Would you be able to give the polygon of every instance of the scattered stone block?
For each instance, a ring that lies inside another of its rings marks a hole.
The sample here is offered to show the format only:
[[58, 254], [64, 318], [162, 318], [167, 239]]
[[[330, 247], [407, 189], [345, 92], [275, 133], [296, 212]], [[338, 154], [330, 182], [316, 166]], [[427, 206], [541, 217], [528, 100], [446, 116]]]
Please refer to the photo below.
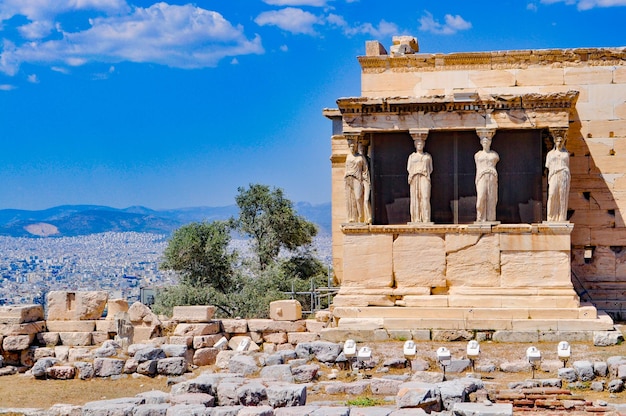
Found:
[[618, 393], [623, 391], [624, 389], [624, 382], [620, 379], [615, 379], [610, 381], [607, 387], [607, 390], [611, 393]]
[[187, 323], [204, 323], [211, 322], [215, 314], [216, 306], [200, 305], [194, 305], [192, 306], [175, 306], [173, 309], [173, 313], [172, 320]]
[[223, 336], [221, 333], [206, 335], [193, 336], [193, 348], [196, 349], [209, 347], [213, 347]]
[[6, 324], [0, 323], [0, 336], [22, 335], [35, 334], [42, 332], [46, 330], [46, 321], [37, 321], [35, 322], [24, 323]]
[[34, 359], [37, 360], [44, 358], [55, 357], [54, 349], [49, 347], [40, 347], [35, 349], [34, 354]]
[[138, 362], [142, 362], [152, 360], [158, 360], [166, 357], [166, 355], [162, 349], [157, 347], [147, 346], [146, 347], [138, 350], [134, 352], [134, 357]]
[[177, 336], [196, 336], [216, 334], [220, 333], [220, 323], [217, 321], [209, 323], [182, 323], [177, 325], [173, 335]]
[[130, 398], [125, 398], [94, 401], [86, 403], [83, 407], [83, 416], [114, 415], [132, 415], [134, 407], [140, 405], [143, 399], [136, 397], [132, 397]]
[[291, 366], [287, 364], [279, 364], [267, 366], [262, 368], [260, 373], [260, 377], [265, 380], [281, 381], [290, 383], [294, 383], [294, 378], [292, 374]]
[[306, 332], [306, 325], [304, 320], [290, 321], [275, 321], [271, 319], [248, 319], [248, 328], [250, 332], [268, 333], [269, 332]]
[[215, 366], [220, 369], [228, 369], [231, 358], [237, 353], [235, 351], [227, 350], [220, 350], [216, 358]]
[[92, 320], [84, 320], [80, 321], [68, 320], [47, 320], [47, 326], [48, 330], [52, 332], [91, 332], [95, 330], [96, 326], [96, 321]]
[[572, 365], [577, 375], [579, 380], [584, 382], [593, 380], [595, 376], [593, 364], [591, 361], [583, 360], [574, 361]]
[[292, 367], [291, 371], [293, 375], [295, 382], [302, 383], [307, 383], [311, 382], [316, 379], [318, 372], [320, 367], [316, 365], [312, 364], [301, 365]]
[[292, 299], [293, 300], [281, 300], [270, 302], [270, 318], [276, 321], [294, 321], [302, 319], [302, 308], [300, 302]]
[[263, 336], [263, 341], [276, 344], [282, 344], [287, 343], [288, 339], [287, 334], [284, 332], [275, 332], [271, 333], [264, 333]]
[[92, 345], [92, 332], [59, 332], [60, 341], [62, 345], [71, 346], [88, 346]]
[[95, 321], [95, 327], [96, 331], [110, 333], [117, 333], [117, 325], [115, 320], [111, 317], [107, 316], [107, 319]]
[[[128, 310], [128, 316], [133, 328], [133, 333], [132, 342], [136, 342], [144, 340], [148, 340], [156, 336], [160, 336], [161, 330], [161, 322], [155, 314], [146, 306], [138, 302], [134, 302]], [[121, 336], [119, 330], [117, 334]]]
[[616, 345], [624, 341], [623, 335], [618, 331], [595, 331], [593, 334], [593, 338], [594, 346], [607, 346]]
[[317, 341], [309, 343], [302, 343], [297, 345], [295, 350], [298, 357], [301, 358], [310, 359], [313, 355], [319, 362], [334, 362], [342, 352], [343, 346], [336, 343], [324, 341]]
[[248, 332], [248, 325], [247, 320], [243, 319], [222, 319], [221, 322], [224, 332], [232, 334], [244, 334]]
[[578, 376], [576, 372], [573, 368], [560, 368], [558, 371], [558, 376], [559, 378], [568, 382], [575, 382], [578, 378]]
[[271, 406], [265, 405], [260, 406], [245, 406], [238, 412], [237, 416], [274, 416], [274, 410]]
[[67, 380], [74, 379], [76, 374], [76, 370], [74, 366], [64, 365], [66, 366], [53, 366], [47, 369], [46, 373], [49, 378], [59, 380]]
[[594, 374], [599, 377], [606, 377], [608, 373], [608, 366], [606, 362], [594, 362], [593, 365], [594, 370]]
[[396, 396], [396, 406], [401, 409], [404, 408], [420, 408], [424, 409], [428, 412], [433, 411], [439, 411], [440, 407], [439, 400], [439, 392], [435, 385], [419, 382], [408, 382], [400, 385], [398, 393]]
[[139, 393], [136, 396], [144, 399], [144, 404], [150, 405], [154, 405], [168, 403], [171, 396], [169, 393], [163, 392], [159, 390], [151, 390], [151, 391]]
[[35, 362], [36, 361], [34, 357], [35, 355], [35, 350], [38, 348], [35, 346], [30, 346], [30, 347], [24, 350], [20, 351], [20, 364], [25, 367], [29, 368], [33, 366]]
[[[131, 336], [125, 337], [134, 342], [147, 341], [151, 339], [160, 335], [161, 331], [160, 326], [133, 326], [131, 333], [130, 331]], [[122, 337], [117, 336], [121, 339]]]
[[195, 350], [192, 361], [194, 365], [199, 366], [204, 366], [211, 365], [215, 364], [216, 360], [219, 350], [215, 348], [211, 347], [202, 348]]
[[205, 407], [213, 407], [215, 404], [215, 398], [209, 394], [203, 393], [184, 393], [186, 394], [175, 395], [171, 397], [170, 403], [173, 405], [185, 404], [188, 405], [201, 405]]
[[139, 374], [148, 376], [152, 377], [152, 376], [156, 375], [157, 371], [158, 364], [158, 360], [150, 360], [139, 363], [138, 364], [136, 368], [136, 373]]
[[36, 378], [43, 378], [47, 376], [46, 370], [59, 362], [59, 360], [55, 358], [51, 357], [47, 357], [37, 360], [31, 369], [31, 374]]
[[42, 305], [32, 304], [29, 305], [16, 305], [0, 306], [0, 324], [20, 324], [39, 321], [44, 321], [44, 311]]
[[100, 319], [105, 309], [108, 297], [108, 292], [104, 291], [84, 291], [80, 292], [58, 291], [50, 291], [47, 296], [47, 320], [93, 320]]
[[55, 350], [55, 354], [57, 358], [62, 361], [67, 361], [71, 362], [78, 361], [89, 361], [94, 359], [93, 350], [86, 348], [69, 348], [65, 350], [61, 347], [57, 347]]
[[95, 332], [91, 332], [92, 340], [93, 345], [99, 345], [105, 342], [110, 339], [109, 335], [110, 334], [106, 332], [94, 331]]
[[59, 344], [60, 340], [59, 334], [55, 332], [41, 332], [36, 335], [37, 337], [38, 342], [40, 345], [51, 346], [55, 346]]
[[254, 358], [250, 356], [238, 354], [234, 356], [229, 360], [228, 368], [231, 373], [241, 374], [239, 375], [247, 376], [258, 372], [259, 368]]
[[304, 406], [306, 403], [306, 399], [307, 395], [306, 386], [302, 385], [295, 385], [269, 385], [266, 390], [268, 405], [274, 408], [290, 407], [297, 406]]
[[287, 334], [287, 341], [289, 344], [296, 345], [300, 343], [310, 342], [314, 342], [319, 340], [319, 334], [314, 332], [291, 332]]
[[4, 351], [19, 351], [27, 349], [33, 341], [35, 337], [34, 333], [27, 335], [21, 335], [7, 336], [2, 339], [2, 347]]
[[193, 348], [194, 337], [189, 335], [184, 335], [186, 336], [170, 336], [169, 339], [169, 343], [172, 344], [176, 344], [185, 345], [189, 348]]
[[318, 334], [323, 329], [327, 327], [327, 322], [321, 322], [316, 320], [308, 319], [306, 320], [305, 321], [306, 331], [309, 333], [314, 333]]
[[398, 394], [401, 385], [404, 381], [386, 378], [372, 378], [370, 384], [370, 389], [373, 395], [377, 395], [390, 396], [394, 396]]
[[105, 358], [95, 358], [93, 363], [94, 369], [94, 375], [98, 377], [107, 377], [114, 376], [122, 374], [122, 371], [124, 367], [124, 360], [119, 359]]
[[267, 404], [267, 394], [266, 387], [262, 384], [258, 382], [249, 382], [239, 387], [236, 392], [238, 399], [239, 403], [244, 406], [258, 406]]
[[170, 376], [174, 376], [181, 375], [185, 373], [187, 367], [184, 358], [180, 357], [172, 357], [158, 360], [158, 364], [157, 368], [158, 374]]
[[117, 299], [109, 299], [107, 302], [107, 311], [106, 320], [114, 320], [117, 313], [127, 313], [129, 308], [128, 302], [124, 299], [119, 298]]
[[232, 336], [228, 342], [228, 346], [233, 350], [238, 352], [253, 351], [257, 351], [260, 349], [256, 343], [248, 336]]
[[168, 410], [172, 407], [170, 404], [163, 403], [161, 404], [143, 404], [138, 406], [134, 408], [133, 416], [165, 416], [168, 414]]
[[454, 416], [513, 416], [513, 405], [510, 403], [491, 403], [487, 404], [481, 403], [455, 403], [452, 410]]
[[78, 378], [82, 380], [87, 380], [93, 378], [95, 374], [94, 368], [92, 363], [86, 362], [82, 362], [78, 361], [80, 362], [76, 362], [72, 365], [77, 369], [78, 373]]
[[378, 41], [374, 40], [370, 41], [366, 41], [366, 56], [377, 56], [386, 55], [388, 54], [386, 50], [382, 44]]
[[128, 374], [132, 374], [136, 372], [137, 372], [137, 367], [138, 369], [140, 363], [135, 359], [134, 358], [130, 358], [126, 360], [124, 364], [123, 373]]

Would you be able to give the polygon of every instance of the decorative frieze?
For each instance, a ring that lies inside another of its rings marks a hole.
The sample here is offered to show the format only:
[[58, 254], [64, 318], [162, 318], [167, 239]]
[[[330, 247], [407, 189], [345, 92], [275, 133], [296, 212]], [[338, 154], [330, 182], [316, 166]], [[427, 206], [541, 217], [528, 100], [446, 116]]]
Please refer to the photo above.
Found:
[[416, 54], [400, 56], [383, 55], [377, 56], [362, 56], [358, 57], [363, 73], [379, 73], [388, 69], [392, 71], [433, 71], [467, 69], [504, 69], [511, 68], [524, 69], [530, 66], [554, 66], [558, 67], [580, 65], [626, 65], [626, 49], [620, 48], [608, 48], [590, 49], [584, 48], [582, 49], [561, 49], [481, 52], [469, 53], [435, 54]]

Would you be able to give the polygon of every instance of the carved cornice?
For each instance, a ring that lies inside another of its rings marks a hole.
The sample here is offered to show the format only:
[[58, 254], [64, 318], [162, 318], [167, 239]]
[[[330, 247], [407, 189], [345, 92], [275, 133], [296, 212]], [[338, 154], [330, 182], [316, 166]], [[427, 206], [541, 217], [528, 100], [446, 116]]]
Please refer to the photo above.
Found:
[[358, 57], [363, 73], [380, 73], [389, 70], [395, 72], [428, 71], [452, 69], [496, 69], [525, 68], [532, 65], [547, 66], [603, 66], [626, 65], [626, 48], [580, 48], [578, 49], [561, 49], [505, 51], [443, 54], [414, 54], [394, 57], [390, 55], [374, 56], [362, 56]]
[[539, 94], [477, 96], [471, 100], [454, 101], [454, 97], [437, 96], [433, 97], [410, 97], [376, 98], [359, 97], [338, 99], [337, 104], [342, 115], [406, 114], [413, 113], [446, 112], [454, 111], [459, 112], [478, 112], [504, 110], [528, 109], [535, 110], [568, 110], [573, 109], [579, 95], [578, 91], [569, 91], [565, 93]]

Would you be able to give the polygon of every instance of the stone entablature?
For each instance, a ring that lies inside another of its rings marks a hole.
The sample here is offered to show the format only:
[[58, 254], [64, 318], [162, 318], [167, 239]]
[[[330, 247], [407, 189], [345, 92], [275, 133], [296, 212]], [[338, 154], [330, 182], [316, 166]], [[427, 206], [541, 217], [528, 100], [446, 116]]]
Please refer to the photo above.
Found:
[[557, 49], [483, 52], [440, 54], [408, 54], [400, 56], [394, 56], [383, 54], [363, 56], [358, 57], [363, 73], [378, 73], [390, 70], [394, 72], [429, 71], [468, 69], [494, 70], [501, 69], [524, 68], [537, 65], [558, 67], [587, 65], [592, 66], [626, 65], [626, 48], [581, 48], [579, 49]]
[[476, 93], [431, 97], [400, 97], [378, 98], [357, 97], [353, 98], [339, 98], [337, 102], [342, 118], [345, 132], [359, 131], [363, 133], [370, 133], [380, 131], [397, 131], [419, 129], [444, 130], [472, 129], [490, 127], [494, 128], [511, 129], [568, 128], [570, 120], [570, 112], [574, 109], [579, 95], [578, 91], [572, 91], [544, 94], [533, 93], [516, 95], [512, 94], [505, 95], [487, 94], [483, 95]]

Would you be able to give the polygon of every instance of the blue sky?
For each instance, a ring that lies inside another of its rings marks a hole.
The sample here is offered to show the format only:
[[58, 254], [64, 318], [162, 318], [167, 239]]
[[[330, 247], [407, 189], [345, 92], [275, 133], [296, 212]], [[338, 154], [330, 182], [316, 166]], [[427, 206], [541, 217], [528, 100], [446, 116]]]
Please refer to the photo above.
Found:
[[283, 188], [292, 201], [330, 202], [330, 122], [321, 115], [323, 107], [335, 107], [336, 98], [360, 95], [360, 69], [356, 56], [364, 54], [366, 40], [378, 40], [389, 49], [393, 35], [416, 35], [423, 53], [525, 49], [626, 46], [626, 0], [405, 1], [393, 0], [271, 0], [168, 2], [121, 0], [0, 0], [0, 208], [41, 209], [63, 204], [101, 204], [121, 208], [138, 204], [157, 209], [232, 204], [238, 187], [258, 182]]

